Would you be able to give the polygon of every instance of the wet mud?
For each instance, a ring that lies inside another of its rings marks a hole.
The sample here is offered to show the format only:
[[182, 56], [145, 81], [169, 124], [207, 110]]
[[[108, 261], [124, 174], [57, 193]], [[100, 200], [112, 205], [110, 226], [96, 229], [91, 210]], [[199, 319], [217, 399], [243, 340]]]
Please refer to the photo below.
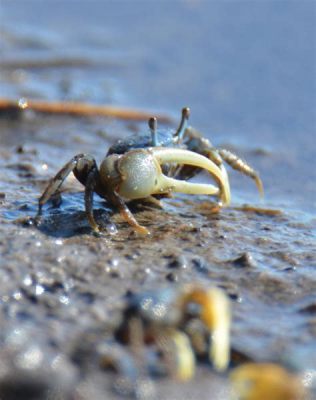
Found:
[[[44, 115], [27, 110], [0, 114], [0, 268], [0, 395], [5, 399], [19, 399], [22, 393], [30, 399], [120, 399], [128, 389], [113, 372], [104, 371], [98, 360], [103, 346], [111, 337], [129, 293], [192, 282], [221, 287], [231, 299], [233, 316], [231, 336], [232, 344], [232, 366], [245, 361], [276, 361], [301, 371], [315, 370], [316, 348], [316, 301], [315, 297], [316, 235], [314, 171], [310, 172], [309, 161], [315, 153], [311, 146], [304, 152], [304, 146], [310, 144], [309, 129], [298, 145], [293, 130], [288, 152], [280, 151], [279, 142], [270, 127], [265, 135], [249, 145], [239, 132], [247, 125], [241, 124], [237, 136], [230, 141], [229, 136], [209, 137], [216, 145], [225, 146], [244, 157], [261, 172], [266, 191], [265, 199], [261, 201], [252, 181], [230, 170], [233, 204], [217, 212], [215, 205], [209, 197], [179, 195], [162, 200], [163, 210], [150, 204], [135, 202], [129, 206], [139, 222], [152, 233], [147, 237], [137, 235], [121, 218], [113, 207], [95, 195], [95, 218], [105, 231], [100, 238], [92, 234], [84, 210], [83, 188], [72, 175], [67, 179], [60, 194], [45, 206], [40, 221], [35, 220], [38, 198], [53, 175], [76, 154], [84, 152], [93, 155], [99, 164], [109, 147], [116, 139], [146, 129], [146, 122], [126, 121], [102, 117], [89, 117]], [[99, 72], [89, 78], [101, 66], [95, 64], [93, 58], [63, 59], [57, 50], [58, 36], [40, 36], [36, 30], [27, 36], [13, 29], [9, 5], [6, 7], [8, 20], [1, 28], [4, 59], [0, 62], [0, 87], [10, 98], [32, 96], [33, 91], [45, 99], [82, 96], [84, 100], [118, 101], [123, 92], [133, 89], [123, 63], [115, 84], [111, 78], [103, 82], [107, 91], [98, 91]], [[228, 376], [216, 374], [209, 366], [201, 364], [193, 381], [184, 384], [165, 377], [152, 382], [145, 377], [138, 394], [138, 398], [181, 399], [209, 398], [230, 399]], [[113, 50], [105, 54], [100, 49], [103, 74], [110, 77], [113, 72], [112, 59], [122, 65], [120, 54], [113, 55]], [[38, 50], [53, 47], [58, 54], [48, 61]], [[146, 92], [135, 101], [137, 107], [148, 104], [148, 97]], [[91, 41], [93, 50], [98, 51], [97, 35], [92, 31]], [[57, 79], [60, 69], [68, 71], [67, 82]], [[203, 113], [197, 113], [202, 128], [209, 122]], [[27, 56], [20, 60], [17, 56], [19, 47]], [[148, 107], [166, 110], [160, 102]], [[159, 74], [149, 69], [147, 83], [151, 82], [150, 73]], [[170, 108], [171, 116], [176, 115], [178, 109]], [[86, 89], [89, 85], [95, 89], [94, 95]], [[206, 182], [206, 175], [195, 179]], [[193, 109], [199, 105], [192, 97]], [[130, 92], [123, 100], [133, 98]], [[75, 39], [65, 34], [70, 42]]]
[[[47, 385], [60, 385], [60, 373], [66, 381], [65, 393], [73, 390], [74, 381], [78, 386], [78, 376], [83, 374], [87, 393], [95, 398], [111, 390], [110, 378], [99, 366], [92, 351], [86, 357], [91, 366], [87, 369], [73, 359], [91, 331], [96, 330], [95, 347], [110, 337], [110, 332], [124, 306], [126, 293], [197, 281], [221, 287], [231, 299], [233, 310], [232, 341], [233, 351], [242, 355], [242, 359], [298, 364], [297, 368], [312, 368], [314, 360], [315, 328], [315, 281], [311, 274], [316, 262], [313, 219], [302, 222], [299, 216], [282, 209], [267, 209], [247, 206], [230, 207], [214, 213], [214, 205], [207, 196], [194, 197], [181, 195], [163, 201], [164, 209], [154, 208], [151, 204], [135, 203], [129, 206], [139, 222], [150, 230], [151, 236], [145, 237], [135, 234], [110, 205], [97, 198], [95, 204], [95, 218], [105, 228], [102, 237], [92, 235], [84, 210], [83, 193], [78, 184], [70, 177], [62, 194], [46, 205], [40, 221], [36, 221], [37, 199], [51, 174], [60, 166], [58, 152], [72, 153], [78, 130], [83, 124], [71, 118], [49, 118], [37, 115], [27, 116], [22, 115], [16, 120], [1, 119], [2, 131], [15, 141], [2, 148], [2, 176], [1, 273], [1, 309], [3, 350], [6, 358], [21, 357], [34, 375], [40, 369], [44, 379], [37, 377], [29, 390], [47, 390]], [[91, 125], [88, 137], [82, 135], [81, 143], [74, 146], [93, 150], [97, 128], [94, 121], [87, 121]], [[56, 383], [47, 382], [43, 362], [49, 370], [59, 361], [62, 367], [56, 369]], [[103, 120], [104, 126], [119, 125], [119, 130], [128, 134], [129, 130], [125, 123]], [[165, 383], [159, 396], [170, 397], [174, 390], [172, 383]], [[57, 134], [42, 136], [42, 131], [51, 129], [67, 132], [66, 140]], [[205, 370], [201, 373], [201, 380], [209, 391], [212, 386]], [[192, 383], [185, 389], [193, 399], [198, 390]], [[215, 376], [214, 384], [226, 388], [228, 382]], [[27, 137], [19, 137], [19, 131], [24, 133], [32, 130], [32, 141]], [[102, 158], [101, 149], [93, 153]], [[82, 392], [80, 384], [76, 391]], [[64, 377], [64, 368], [68, 375]]]

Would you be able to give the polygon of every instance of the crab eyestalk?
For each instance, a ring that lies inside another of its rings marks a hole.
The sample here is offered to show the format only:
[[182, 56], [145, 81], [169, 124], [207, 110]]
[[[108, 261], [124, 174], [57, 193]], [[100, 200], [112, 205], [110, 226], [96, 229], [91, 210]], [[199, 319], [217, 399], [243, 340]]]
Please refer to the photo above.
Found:
[[149, 128], [151, 132], [152, 140], [152, 146], [156, 147], [159, 146], [157, 134], [157, 118], [155, 117], [153, 117], [149, 119], [148, 124]]
[[182, 113], [180, 123], [178, 128], [174, 135], [175, 138], [177, 143], [181, 143], [183, 137], [188, 125], [188, 120], [190, 116], [190, 108], [186, 107], [182, 109]]

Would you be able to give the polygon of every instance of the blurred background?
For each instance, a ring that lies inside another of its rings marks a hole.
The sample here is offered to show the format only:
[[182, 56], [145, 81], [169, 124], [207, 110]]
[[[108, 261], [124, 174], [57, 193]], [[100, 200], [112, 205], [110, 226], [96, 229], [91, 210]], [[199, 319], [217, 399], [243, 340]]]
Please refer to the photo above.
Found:
[[[0, 95], [16, 99], [22, 96], [27, 98], [78, 100], [105, 104], [109, 103], [166, 112], [177, 118], [182, 106], [190, 106], [192, 111], [191, 123], [217, 144], [229, 144], [243, 150], [257, 150], [261, 154], [256, 165], [262, 172], [268, 196], [296, 207], [298, 200], [305, 211], [315, 207], [315, 169], [310, 167], [315, 161], [316, 89], [316, 2], [307, 0], [297, 1], [204, 1], [194, 0], [172, 1], [127, 1], [75, 0], [71, 1], [51, 0], [2, 0], [0, 7]], [[273, 155], [267, 160], [261, 155], [270, 151]]]

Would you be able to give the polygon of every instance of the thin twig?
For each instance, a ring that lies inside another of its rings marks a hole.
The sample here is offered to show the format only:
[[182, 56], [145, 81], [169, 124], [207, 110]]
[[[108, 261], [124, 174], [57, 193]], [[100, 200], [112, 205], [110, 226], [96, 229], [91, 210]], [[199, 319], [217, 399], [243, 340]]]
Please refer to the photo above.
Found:
[[283, 213], [281, 210], [277, 209], [264, 208], [253, 206], [247, 205], [243, 205], [239, 207], [238, 206], [232, 207], [229, 208], [240, 211], [254, 213], [262, 215], [272, 216], [276, 216], [284, 214]]
[[[78, 102], [51, 102], [39, 100], [31, 100], [21, 99], [17, 101], [3, 98], [0, 98], [0, 112], [7, 112], [29, 110], [40, 113], [62, 115], [85, 116], [102, 116], [126, 120], [143, 121], [148, 119], [153, 116], [153, 113], [134, 109], [115, 106], [101, 105], [96, 105]], [[166, 115], [162, 114], [156, 116], [159, 122], [166, 123], [172, 122], [172, 119]]]

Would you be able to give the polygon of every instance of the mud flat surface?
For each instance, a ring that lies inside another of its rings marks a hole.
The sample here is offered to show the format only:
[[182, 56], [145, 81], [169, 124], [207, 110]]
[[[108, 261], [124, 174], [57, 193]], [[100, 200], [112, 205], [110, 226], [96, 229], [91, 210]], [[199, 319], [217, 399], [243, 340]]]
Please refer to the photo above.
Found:
[[[191, 124], [204, 132], [215, 145], [227, 147], [243, 157], [260, 171], [265, 187], [265, 198], [260, 201], [253, 182], [231, 171], [232, 206], [214, 215], [209, 197], [179, 195], [164, 201], [164, 210], [137, 204], [131, 207], [138, 221], [151, 231], [151, 237], [136, 236], [107, 203], [95, 198], [96, 219], [105, 226], [109, 234], [99, 239], [92, 235], [84, 211], [82, 187], [72, 176], [65, 182], [61, 203], [46, 205], [41, 225], [35, 226], [29, 218], [36, 214], [37, 200], [49, 180], [73, 155], [83, 152], [91, 154], [100, 162], [111, 144], [118, 138], [146, 129], [145, 122], [125, 122], [113, 119], [42, 115], [26, 110], [19, 113], [0, 113], [0, 254], [0, 387], [5, 399], [21, 398], [12, 388], [20, 387], [30, 398], [83, 399], [121, 398], [113, 389], [114, 375], [101, 369], [95, 359], [94, 349], [85, 353], [85, 345], [93, 336], [96, 348], [111, 336], [111, 329], [120, 314], [127, 293], [196, 281], [222, 287], [231, 298], [233, 314], [232, 348], [243, 357], [258, 361], [276, 361], [297, 367], [300, 371], [315, 371], [316, 347], [316, 250], [315, 127], [315, 2], [269, 2], [265, 4], [246, 2], [177, 2], [161, 5], [138, 2], [130, 10], [126, 3], [94, 2], [88, 10], [85, 2], [70, 3], [61, 11], [56, 9], [62, 3], [47, 2], [47, 8], [34, 1], [3, 1], [0, 7], [0, 94], [12, 99], [80, 100], [142, 108], [165, 113], [175, 118], [182, 106], [189, 105], [192, 111]], [[167, 377], [157, 381], [154, 398], [167, 399], [229, 398], [229, 386], [226, 376], [219, 376], [206, 366], [200, 366], [194, 380], [180, 385]], [[262, 208], [261, 212], [244, 207], [244, 203]], [[34, 6], [39, 17], [34, 21]]]

